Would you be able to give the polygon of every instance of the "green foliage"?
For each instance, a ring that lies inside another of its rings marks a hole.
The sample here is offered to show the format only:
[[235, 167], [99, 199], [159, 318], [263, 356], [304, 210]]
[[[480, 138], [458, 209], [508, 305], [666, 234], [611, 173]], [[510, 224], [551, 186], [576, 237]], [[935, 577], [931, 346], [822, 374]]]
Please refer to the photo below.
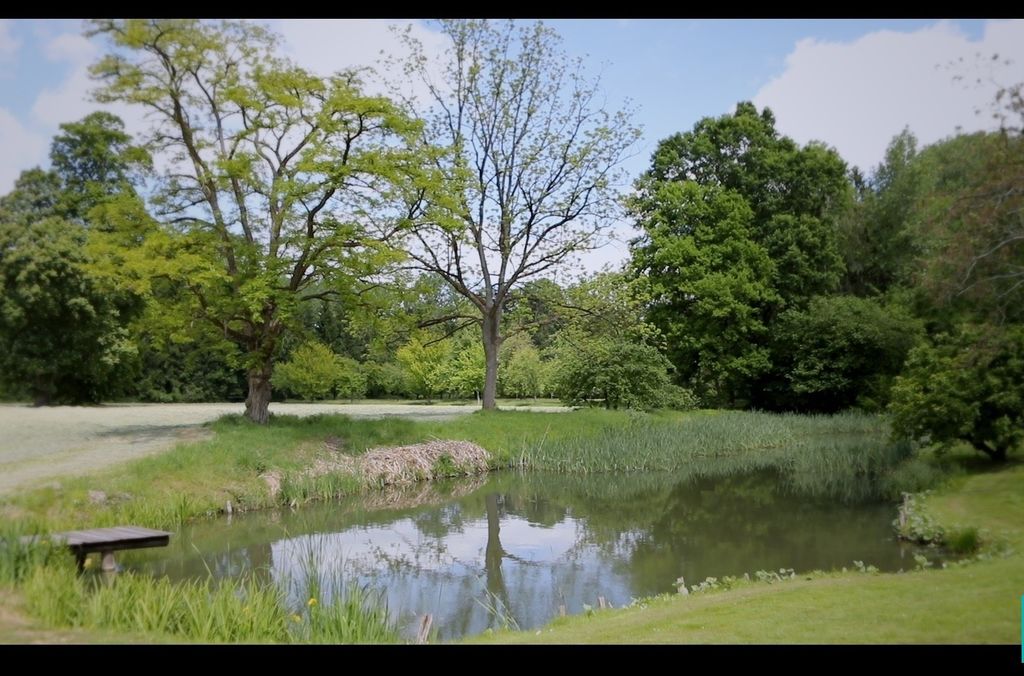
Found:
[[1024, 223], [1020, 217], [1024, 206], [1024, 136], [1004, 131], [999, 133], [962, 135], [931, 147], [921, 154], [933, 179], [919, 209], [917, 228], [924, 247], [920, 263], [921, 286], [940, 315], [955, 314], [960, 321], [1024, 323]]
[[716, 188], [731, 192], [743, 200], [752, 212], [751, 227], [753, 239], [765, 249], [778, 268], [773, 283], [784, 304], [800, 304], [811, 297], [835, 289], [842, 267], [835, 232], [835, 221], [851, 197], [844, 163], [835, 151], [813, 142], [802, 148], [776, 131], [774, 115], [768, 109], [758, 112], [753, 104], [741, 101], [733, 114], [701, 119], [691, 131], [674, 135], [660, 142], [645, 178], [657, 185], [668, 182], [693, 183], [706, 188]]
[[591, 337], [581, 336], [570, 337], [566, 336], [556, 349], [556, 370], [553, 388], [561, 399], [572, 406], [598, 401], [611, 410], [621, 408], [647, 410], [665, 407], [671, 384], [668, 373], [672, 364], [655, 348], [645, 344], [608, 336]]
[[367, 379], [367, 396], [373, 398], [402, 396], [408, 393], [406, 371], [398, 362], [367, 362], [361, 365]]
[[131, 393], [140, 400], [163, 403], [186, 402], [239, 402], [245, 399], [246, 385], [242, 372], [237, 368], [238, 358], [237, 347], [211, 331], [190, 342], [177, 342], [173, 340], [159, 340], [150, 333], [137, 334], [138, 356], [134, 370]]
[[980, 549], [981, 543], [981, 538], [978, 529], [974, 527], [968, 527], [953, 531], [946, 536], [944, 543], [947, 548], [954, 553], [960, 555], [967, 555], [975, 553]]
[[845, 164], [833, 150], [813, 143], [801, 148], [789, 138], [777, 134], [773, 114], [744, 101], [732, 115], [701, 119], [691, 131], [661, 140], [649, 170], [637, 183], [639, 193], [629, 204], [643, 235], [633, 243], [632, 270], [649, 284], [651, 303], [650, 320], [666, 337], [669, 356], [680, 376], [711, 404], [748, 405], [756, 394], [757, 382], [773, 366], [768, 344], [774, 319], [783, 308], [803, 308], [812, 297], [834, 291], [840, 279], [843, 265], [836, 235], [836, 221], [850, 202], [851, 190], [845, 175]]
[[337, 356], [335, 360], [338, 368], [337, 378], [335, 382], [335, 393], [339, 398], [352, 399], [362, 398], [366, 394], [367, 386], [367, 378], [361, 364], [355, 360], [345, 356]]
[[446, 394], [454, 396], [470, 396], [483, 392], [486, 370], [484, 347], [478, 337], [471, 334], [466, 334], [459, 342], [449, 346], [450, 351], [437, 374], [439, 388]]
[[307, 343], [296, 350], [288, 361], [278, 364], [273, 377], [273, 384], [308, 400], [325, 399], [332, 393], [338, 378], [339, 369], [335, 359], [335, 354], [326, 346], [320, 343]]
[[22, 226], [26, 227], [33, 223], [47, 218], [61, 215], [60, 206], [63, 195], [63, 188], [60, 178], [56, 173], [36, 168], [21, 172], [15, 182], [14, 190], [0, 198], [0, 223]]
[[956, 336], [940, 336], [934, 345], [922, 345], [910, 352], [905, 373], [893, 385], [891, 407], [894, 429], [898, 435], [946, 445], [956, 441], [964, 441], [998, 461], [1005, 460], [1007, 453], [1024, 441], [1024, 328], [1018, 325], [1005, 327], [981, 326], [963, 326]]
[[896, 500], [905, 494], [922, 492], [939, 484], [950, 477], [951, 472], [948, 468], [940, 466], [917, 454], [906, 459], [887, 473], [883, 480], [883, 487], [881, 493], [888, 498]]
[[277, 365], [273, 378], [274, 385], [307, 400], [313, 400], [329, 398], [335, 395], [342, 398], [354, 399], [365, 395], [367, 380], [359, 363], [352, 359], [335, 354], [331, 349], [322, 343], [309, 342], [296, 349], [288, 360]]
[[320, 78], [276, 56], [275, 37], [259, 25], [238, 21], [158, 20], [94, 20], [91, 35], [106, 39], [108, 51], [90, 70], [100, 84], [94, 95], [102, 102], [136, 105], [149, 112], [152, 125], [145, 148], [167, 161], [151, 201], [164, 222], [147, 240], [133, 272], [143, 280], [161, 280], [175, 288], [164, 307], [169, 321], [182, 328], [205, 321], [238, 346], [250, 384], [246, 412], [255, 422], [267, 423], [273, 365], [285, 335], [301, 325], [301, 304], [331, 295], [349, 300], [362, 280], [377, 274], [396, 257], [380, 240], [395, 225], [387, 210], [393, 188], [419, 173], [423, 158], [409, 148], [420, 127], [385, 98], [365, 95], [353, 71]]
[[95, 402], [119, 387], [118, 378], [135, 351], [125, 328], [123, 316], [132, 312], [132, 304], [105, 286], [102, 279], [90, 274], [87, 267], [90, 260], [85, 250], [86, 233], [81, 226], [51, 216], [24, 224], [0, 223], [0, 378], [9, 386], [27, 391], [38, 404]]
[[883, 293], [896, 285], [910, 283], [916, 257], [920, 254], [922, 242], [915, 235], [915, 221], [920, 203], [929, 184], [927, 158], [919, 157], [916, 138], [907, 128], [890, 141], [883, 162], [876, 168], [870, 181], [861, 186], [856, 203], [839, 225], [846, 271], [842, 287], [859, 297]]
[[779, 299], [770, 282], [775, 268], [764, 247], [753, 240], [751, 225], [753, 213], [742, 197], [735, 192], [688, 182], [652, 183], [633, 204], [646, 236], [634, 244], [632, 264], [651, 300], [648, 319], [664, 333], [669, 357], [685, 383], [689, 383], [709, 402], [735, 401], [750, 397], [749, 383], [767, 371], [770, 365], [766, 343], [768, 331], [764, 317], [768, 307]]
[[767, 383], [757, 401], [764, 407], [813, 412], [836, 412], [856, 405], [871, 410], [885, 408], [892, 379], [902, 370], [907, 353], [921, 338], [921, 324], [899, 307], [885, 306], [875, 300], [844, 296], [826, 296], [813, 299], [806, 309], [790, 309], [779, 316], [772, 334], [775, 378]]
[[485, 352], [484, 408], [495, 408], [503, 312], [526, 282], [549, 275], [576, 253], [599, 243], [614, 221], [619, 166], [640, 134], [628, 110], [608, 111], [602, 104], [597, 79], [586, 76], [580, 61], [565, 54], [556, 31], [540, 22], [464, 20], [440, 20], [438, 28], [448, 47], [439, 59], [407, 31], [402, 36], [410, 54], [394, 65], [396, 91], [408, 91], [409, 81], [425, 86], [426, 100], [409, 99], [411, 109], [424, 118], [423, 141], [436, 152], [429, 164], [432, 174], [407, 194], [410, 225], [405, 251], [416, 268], [437, 276], [467, 300], [468, 310], [458, 317], [463, 323], [479, 323]]
[[404, 370], [408, 379], [408, 391], [428, 399], [444, 391], [443, 370], [450, 356], [450, 345], [445, 342], [437, 342], [425, 341], [415, 336], [397, 351], [397, 360]]
[[54, 139], [51, 147], [50, 158], [54, 173], [61, 179], [64, 190], [59, 208], [65, 217], [82, 220], [88, 217], [92, 208], [119, 194], [135, 195], [133, 183], [141, 172], [148, 170], [151, 166], [150, 154], [143, 148], [132, 144], [132, 137], [124, 131], [124, 122], [113, 114], [103, 111], [95, 111], [77, 122], [60, 124], [60, 133]]
[[502, 346], [499, 375], [499, 387], [503, 396], [522, 398], [530, 397], [537, 398], [546, 393], [551, 375], [549, 365], [542, 360], [540, 352], [526, 333], [519, 333], [507, 339]]
[[92, 584], [68, 566], [48, 566], [35, 569], [23, 586], [26, 603], [31, 613], [51, 626], [105, 628], [207, 643], [316, 643], [395, 642], [397, 633], [383, 605], [375, 605], [376, 598], [365, 589], [347, 589], [333, 599], [313, 596], [300, 608], [288, 608], [281, 587], [249, 577], [174, 583], [166, 578], [155, 578], [124, 571], [108, 584]]
[[45, 533], [27, 523], [14, 521], [4, 523], [0, 529], [0, 584], [6, 585], [19, 584], [29, 577], [35, 569], [55, 562], [66, 561], [69, 557], [67, 549], [61, 545], [55, 546], [46, 539]]
[[505, 315], [508, 326], [517, 328], [518, 332], [510, 336], [509, 340], [514, 340], [519, 333], [526, 333], [536, 348], [542, 350], [550, 346], [555, 336], [569, 321], [567, 290], [551, 279], [541, 278], [528, 281], [510, 297], [506, 304]]

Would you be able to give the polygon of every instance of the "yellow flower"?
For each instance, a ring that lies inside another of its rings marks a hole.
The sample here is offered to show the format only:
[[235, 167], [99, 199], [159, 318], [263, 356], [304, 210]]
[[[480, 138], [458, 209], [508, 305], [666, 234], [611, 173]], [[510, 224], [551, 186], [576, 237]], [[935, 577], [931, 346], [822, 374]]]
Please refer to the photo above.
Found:
[[317, 604], [319, 602], [314, 598], [310, 598], [308, 602], [307, 601], [307, 606], [311, 607]]
[[84, 568], [90, 568], [93, 566], [94, 560], [91, 558], [86, 558], [83, 565]]
[[301, 623], [301, 617], [297, 614], [293, 614], [292, 616], [292, 620], [297, 623]]

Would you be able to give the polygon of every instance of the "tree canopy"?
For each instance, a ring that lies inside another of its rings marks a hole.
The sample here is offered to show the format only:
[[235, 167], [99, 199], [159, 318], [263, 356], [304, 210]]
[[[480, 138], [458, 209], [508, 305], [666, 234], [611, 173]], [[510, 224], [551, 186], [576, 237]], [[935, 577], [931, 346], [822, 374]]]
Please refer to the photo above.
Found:
[[421, 83], [429, 94], [422, 103], [409, 99], [409, 108], [425, 119], [424, 142], [437, 150], [431, 166], [436, 172], [432, 191], [424, 188], [409, 195], [412, 228], [405, 248], [415, 268], [437, 275], [471, 303], [470, 312], [460, 317], [480, 326], [486, 365], [482, 407], [495, 407], [503, 311], [518, 289], [531, 279], [557, 271], [572, 255], [604, 243], [602, 236], [610, 225], [608, 215], [616, 209], [616, 169], [638, 134], [626, 109], [610, 113], [601, 100], [599, 80], [587, 78], [580, 60], [568, 58], [560, 48], [558, 34], [540, 22], [518, 26], [511, 21], [445, 20], [439, 24], [441, 34], [451, 42], [437, 75], [418, 40], [405, 36], [413, 55], [402, 64], [403, 80]]
[[242, 21], [152, 20], [94, 20], [92, 35], [104, 39], [109, 52], [91, 68], [100, 84], [94, 93], [99, 101], [128, 103], [144, 107], [153, 123], [145, 145], [163, 168], [152, 204], [161, 231], [149, 239], [144, 275], [166, 278], [186, 290], [177, 309], [183, 323], [195, 318], [209, 323], [241, 349], [250, 384], [245, 413], [254, 421], [267, 422], [273, 369], [282, 336], [293, 327], [300, 303], [349, 291], [357, 280], [376, 273], [388, 257], [379, 243], [392, 221], [381, 217], [381, 204], [410, 159], [405, 140], [419, 127], [385, 98], [362, 94], [360, 79], [351, 71], [320, 78], [275, 55], [275, 36], [258, 25]]

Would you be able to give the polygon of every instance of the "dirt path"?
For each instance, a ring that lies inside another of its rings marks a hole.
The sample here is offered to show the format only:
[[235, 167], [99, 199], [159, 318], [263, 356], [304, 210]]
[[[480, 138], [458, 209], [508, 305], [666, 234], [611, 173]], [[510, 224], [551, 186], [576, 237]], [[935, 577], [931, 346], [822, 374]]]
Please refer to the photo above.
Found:
[[[153, 404], [34, 408], [22, 405], [0, 405], [0, 495], [16, 489], [43, 483], [68, 474], [80, 474], [164, 450], [179, 441], [202, 438], [206, 432], [198, 426], [226, 414], [243, 412], [244, 404], [215, 403], [211, 404]], [[354, 404], [294, 404], [272, 403], [271, 413], [305, 416], [323, 413], [340, 413], [354, 417], [375, 418], [397, 416], [423, 420], [440, 420], [453, 418], [477, 410], [476, 405]], [[539, 407], [535, 410], [552, 411], [564, 410], [557, 407]]]

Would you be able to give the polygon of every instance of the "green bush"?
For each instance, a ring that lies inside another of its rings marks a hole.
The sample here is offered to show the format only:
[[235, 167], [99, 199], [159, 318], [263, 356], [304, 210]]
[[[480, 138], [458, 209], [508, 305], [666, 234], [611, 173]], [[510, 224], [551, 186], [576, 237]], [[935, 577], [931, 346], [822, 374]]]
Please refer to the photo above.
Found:
[[566, 341], [558, 347], [553, 388], [561, 399], [571, 405], [578, 405], [599, 402], [609, 409], [629, 409], [648, 410], [666, 407], [670, 401], [682, 404], [682, 395], [678, 389], [673, 389], [669, 376], [670, 363], [655, 347], [614, 336], [599, 336]]
[[1024, 327], [963, 326], [956, 336], [940, 336], [934, 346], [922, 345], [911, 352], [905, 372], [895, 381], [891, 406], [894, 432], [898, 436], [947, 446], [962, 440], [997, 461], [1005, 461], [1008, 453], [1024, 441]]
[[289, 360], [277, 365], [273, 377], [273, 384], [304, 399], [311, 400], [323, 399], [335, 396], [350, 398], [363, 397], [367, 388], [367, 379], [360, 366], [355, 360], [337, 355], [326, 345], [316, 342], [310, 342], [296, 349]]
[[981, 543], [981, 539], [977, 528], [970, 527], [959, 529], [947, 534], [945, 540], [946, 547], [956, 554], [972, 554], [980, 548]]
[[760, 399], [765, 408], [830, 413], [858, 405], [869, 410], [883, 408], [887, 402], [892, 381], [902, 368], [908, 352], [920, 339], [922, 330], [919, 322], [900, 309], [886, 307], [874, 300], [847, 296], [813, 298], [807, 310], [791, 309], [780, 316], [773, 331], [773, 371]]

